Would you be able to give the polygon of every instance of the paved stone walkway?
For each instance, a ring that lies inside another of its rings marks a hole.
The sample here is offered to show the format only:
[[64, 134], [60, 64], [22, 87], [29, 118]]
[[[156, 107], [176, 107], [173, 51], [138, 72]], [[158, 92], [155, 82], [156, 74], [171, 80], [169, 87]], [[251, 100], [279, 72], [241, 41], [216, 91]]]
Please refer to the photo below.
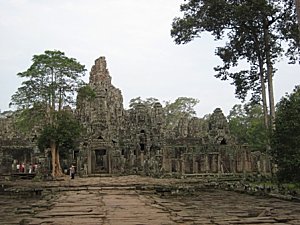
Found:
[[151, 225], [166, 224], [176, 224], [170, 220], [170, 214], [158, 207], [154, 207], [153, 205], [149, 204], [148, 199], [139, 194], [135, 191], [131, 190], [85, 190], [81, 191], [68, 191], [60, 195], [60, 197], [55, 200], [53, 206], [50, 210], [38, 213], [30, 223], [31, 224], [47, 224], [68, 225], [70, 224], [75, 225], [93, 225], [97, 224], [114, 225], [138, 225], [147, 224]]
[[[79, 178], [73, 186], [68, 186], [53, 185], [56, 187], [54, 194], [50, 194], [41, 199], [20, 199], [0, 198], [0, 224], [20, 224], [21, 220], [23, 224], [36, 225], [118, 225], [164, 225], [179, 224], [183, 225], [202, 224], [217, 224], [221, 225], [230, 224], [261, 224], [265, 225], [300, 224], [300, 204], [298, 203], [280, 200], [273, 198], [265, 198], [217, 190], [204, 190], [192, 195], [186, 195], [174, 193], [156, 192], [152, 189], [144, 188], [140, 190], [131, 184], [139, 182], [137, 176], [135, 181], [131, 178], [123, 178], [117, 178], [119, 185], [115, 181], [114, 186], [104, 186], [96, 185], [96, 179], [90, 180], [95, 185], [87, 186], [86, 183], [88, 179], [80, 185], [80, 180]], [[105, 178], [101, 178], [101, 182], [106, 183]], [[108, 179], [113, 182], [113, 177]], [[154, 184], [153, 179], [149, 184]], [[132, 183], [126, 181], [131, 179]]]

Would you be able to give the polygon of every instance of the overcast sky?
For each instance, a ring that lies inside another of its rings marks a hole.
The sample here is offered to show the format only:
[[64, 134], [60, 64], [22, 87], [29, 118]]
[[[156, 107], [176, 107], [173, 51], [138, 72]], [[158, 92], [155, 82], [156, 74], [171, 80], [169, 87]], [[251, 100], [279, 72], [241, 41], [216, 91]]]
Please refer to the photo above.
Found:
[[[113, 85], [121, 90], [124, 100], [124, 106], [128, 107], [130, 99], [140, 96], [144, 99], [150, 97], [158, 98], [162, 102], [168, 100], [174, 101], [177, 97], [192, 97], [201, 100], [196, 108], [198, 116], [202, 117], [220, 106], [226, 116], [234, 104], [241, 103], [234, 97], [234, 87], [230, 85], [230, 81], [221, 81], [213, 76], [215, 74], [213, 68], [221, 63], [218, 57], [214, 55], [215, 47], [222, 44], [214, 42], [213, 38], [207, 35], [186, 45], [175, 45], [170, 35], [171, 24], [174, 17], [180, 15], [179, 6], [184, 0], [28, 0], [0, 0], [0, 108], [2, 112], [9, 109], [8, 105], [12, 94], [17, 90], [21, 82], [16, 73], [26, 71], [31, 64], [32, 55], [41, 54], [46, 50], [59, 50], [65, 52], [68, 57], [76, 58], [80, 63], [85, 65], [88, 71], [84, 79], [88, 81], [89, 72], [96, 58], [105, 56], [112, 80]], [[300, 84], [299, 71], [300, 67], [283, 62], [276, 65], [278, 71], [274, 80], [274, 89], [276, 103], [286, 92], [291, 93], [296, 84]]]

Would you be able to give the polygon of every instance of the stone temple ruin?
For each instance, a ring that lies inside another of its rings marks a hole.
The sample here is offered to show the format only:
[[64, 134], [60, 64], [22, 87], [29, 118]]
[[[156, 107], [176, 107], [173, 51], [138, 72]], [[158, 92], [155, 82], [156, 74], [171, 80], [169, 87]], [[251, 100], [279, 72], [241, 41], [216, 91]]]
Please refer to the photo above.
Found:
[[[215, 109], [207, 121], [197, 117], [190, 119], [182, 118], [174, 130], [167, 130], [166, 125], [166, 119], [163, 112], [163, 108], [160, 103], [156, 103], [150, 108], [142, 104], [128, 110], [124, 109], [121, 91], [112, 85], [110, 76], [104, 57], [99, 57], [90, 71], [89, 86], [97, 93], [94, 99], [88, 99], [81, 96], [77, 96], [77, 105], [74, 113], [86, 130], [86, 134], [82, 138], [77, 149], [71, 150], [69, 159], [66, 164], [76, 163], [78, 173], [82, 175], [107, 174], [141, 174], [155, 176], [170, 174], [186, 175], [191, 174], [234, 174], [257, 173], [265, 174], [270, 172], [270, 162], [267, 156], [259, 152], [253, 152], [245, 146], [236, 145], [234, 137], [230, 135], [228, 123], [220, 108]], [[30, 162], [47, 158], [46, 153], [38, 150], [35, 142], [36, 132], [26, 137], [14, 127], [14, 114], [0, 117], [1, 128], [0, 133], [0, 173], [11, 172], [13, 161], [20, 161]]]

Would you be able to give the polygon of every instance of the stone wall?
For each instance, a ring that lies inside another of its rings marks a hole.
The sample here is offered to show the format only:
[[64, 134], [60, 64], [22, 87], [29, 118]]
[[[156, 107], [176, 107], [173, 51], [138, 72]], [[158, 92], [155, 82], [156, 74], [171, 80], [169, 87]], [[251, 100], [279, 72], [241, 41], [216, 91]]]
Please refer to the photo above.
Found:
[[25, 133], [20, 131], [16, 124], [16, 119], [17, 113], [13, 112], [6, 112], [1, 114], [0, 121], [0, 128], [1, 126], [0, 133], [0, 173], [7, 173], [13, 170], [17, 163], [24, 163], [28, 165], [31, 162], [35, 160], [35, 155], [36, 151], [35, 144], [35, 140], [36, 136], [34, 132], [26, 135]]

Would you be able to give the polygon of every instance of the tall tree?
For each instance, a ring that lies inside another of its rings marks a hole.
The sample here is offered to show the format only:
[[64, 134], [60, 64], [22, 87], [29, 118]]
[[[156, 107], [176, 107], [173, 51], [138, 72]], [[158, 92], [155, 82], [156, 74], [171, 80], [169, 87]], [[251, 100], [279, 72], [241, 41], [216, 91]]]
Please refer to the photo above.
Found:
[[144, 100], [140, 97], [136, 97], [136, 98], [131, 99], [129, 103], [129, 107], [132, 108], [136, 108], [136, 106], [140, 104], [144, 104], [146, 106], [151, 108], [155, 103], [159, 102], [159, 100], [153, 97], [146, 98], [146, 100]]
[[[177, 44], [184, 44], [200, 36], [201, 33], [206, 31], [211, 33], [217, 40], [227, 40], [225, 46], [217, 48], [216, 54], [223, 60], [223, 66], [219, 66], [214, 69], [219, 73], [215, 76], [224, 80], [233, 79], [233, 83], [236, 87], [236, 93], [238, 98], [245, 99], [249, 91], [252, 91], [252, 100], [255, 101], [262, 99], [265, 115], [265, 125], [272, 124], [275, 116], [275, 110], [273, 92], [273, 76], [275, 71], [274, 66], [275, 61], [279, 59], [283, 50], [281, 44], [282, 40], [286, 40], [291, 45], [291, 49], [297, 49], [299, 54], [299, 46], [295, 45], [295, 35], [299, 30], [295, 31], [296, 23], [294, 10], [295, 8], [294, 4], [284, 4], [279, 0], [274, 0], [270, 1], [264, 0], [250, 1], [244, 0], [240, 1], [230, 0], [190, 0], [186, 3], [181, 5], [181, 10], [183, 13], [183, 18], [175, 18], [172, 25], [171, 35]], [[239, 66], [239, 62], [247, 61], [250, 65], [250, 69], [233, 72], [229, 69]], [[268, 89], [270, 116], [271, 121], [268, 123], [267, 109], [265, 87], [266, 80], [268, 85]], [[288, 51], [290, 58], [295, 58], [294, 51]]]
[[[186, 97], [178, 97], [174, 102], [168, 101], [164, 101], [165, 105], [163, 108], [166, 120], [166, 125], [169, 130], [171, 130], [175, 128], [178, 124], [179, 120], [184, 117], [186, 118], [190, 118], [194, 116], [196, 116], [196, 112], [194, 108], [199, 102], [199, 100], [194, 98]], [[140, 97], [137, 97], [130, 100], [129, 106], [131, 109], [135, 109], [139, 104], [141, 104], [145, 105], [148, 109], [152, 107], [155, 103], [159, 102], [159, 100], [155, 98], [151, 97], [144, 100]]]
[[58, 154], [58, 158], [57, 161], [59, 162], [62, 156], [65, 160], [68, 154], [70, 154], [70, 150], [75, 150], [78, 145], [78, 140], [82, 131], [81, 126], [79, 122], [75, 117], [71, 110], [63, 110], [56, 113], [56, 124], [46, 124], [43, 128], [38, 138], [38, 146], [40, 150], [44, 149], [49, 148], [53, 140], [55, 140], [57, 150]]
[[266, 139], [267, 133], [265, 128], [264, 130], [263, 114], [263, 110], [261, 105], [255, 104], [249, 104], [241, 105], [239, 104], [234, 106], [230, 112], [228, 117], [230, 133], [237, 138], [237, 143], [243, 145], [241, 144], [245, 144], [249, 145], [252, 150], [257, 150], [261, 151], [261, 150], [265, 149], [266, 144], [267, 137]]
[[273, 157], [278, 166], [278, 177], [280, 181], [285, 181], [300, 182], [300, 112], [300, 86], [297, 86], [291, 94], [283, 97], [277, 105], [277, 115], [275, 120], [276, 128], [273, 133], [272, 140], [272, 149]]
[[[13, 96], [11, 104], [25, 110], [23, 116], [23, 122], [27, 123], [28, 127], [38, 123], [43, 127], [53, 132], [58, 132], [53, 128], [58, 128], [58, 117], [64, 106], [71, 105], [75, 103], [74, 95], [78, 88], [84, 84], [81, 78], [85, 73], [85, 67], [79, 63], [76, 59], [67, 57], [63, 52], [55, 50], [51, 51], [47, 50], [42, 54], [33, 56], [33, 64], [24, 72], [18, 73], [18, 76], [24, 79], [21, 86]], [[52, 175], [57, 176], [62, 174], [59, 159], [59, 154], [58, 141], [53, 133], [53, 135], [49, 135], [49, 139], [52, 159]], [[35, 112], [36, 116], [32, 119], [32, 114], [27, 112]]]
[[183, 117], [192, 118], [190, 117], [196, 116], [196, 112], [194, 108], [199, 102], [199, 100], [194, 98], [186, 97], [178, 97], [174, 102], [168, 101], [165, 102], [164, 113], [165, 111], [166, 121], [166, 125], [169, 130], [171, 130], [178, 125], [179, 120]]

